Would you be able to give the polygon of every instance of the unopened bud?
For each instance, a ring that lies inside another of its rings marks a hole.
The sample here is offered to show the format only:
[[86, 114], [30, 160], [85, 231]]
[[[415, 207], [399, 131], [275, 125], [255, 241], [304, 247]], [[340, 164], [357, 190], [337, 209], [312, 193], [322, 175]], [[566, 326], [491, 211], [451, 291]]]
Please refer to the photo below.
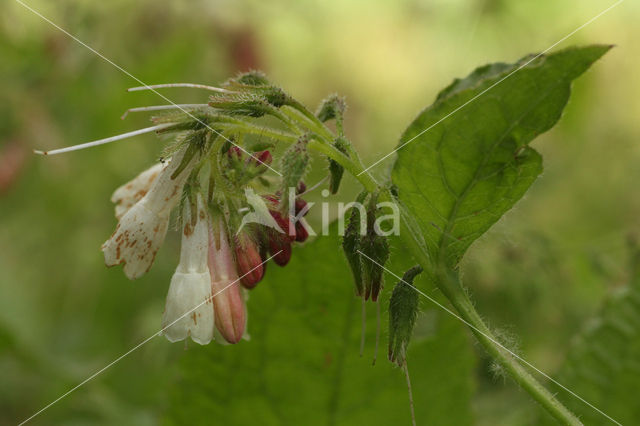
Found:
[[296, 236], [295, 241], [298, 242], [302, 242], [306, 241], [309, 235], [309, 234], [306, 228], [302, 222], [305, 219], [300, 219], [300, 221], [296, 223], [295, 228], [296, 232]]
[[[295, 202], [295, 213], [297, 214], [304, 210], [306, 208], [307, 204], [307, 202], [301, 198], [297, 198]], [[306, 215], [307, 211], [303, 214]]]
[[284, 233], [285, 234], [279, 234], [284, 238], [291, 242], [295, 240], [296, 234], [295, 227], [289, 219], [285, 219], [280, 212], [274, 210], [270, 210], [271, 215], [277, 224]]
[[403, 366], [406, 360], [406, 351], [411, 338], [414, 326], [416, 321], [419, 308], [419, 293], [412, 287], [415, 276], [422, 272], [421, 266], [415, 266], [407, 271], [400, 282], [396, 284], [391, 297], [389, 307], [389, 343], [388, 354], [389, 360]]
[[383, 267], [389, 256], [389, 245], [386, 237], [373, 234], [365, 234], [360, 243], [362, 253], [368, 258], [362, 260], [363, 279], [365, 287], [365, 292], [364, 296], [365, 300], [371, 299], [376, 302], [383, 283]]
[[275, 263], [280, 266], [285, 266], [289, 261], [291, 257], [292, 251], [291, 242], [285, 237], [279, 236], [281, 235], [276, 235], [269, 239], [268, 245], [269, 247], [269, 251], [272, 256]]
[[370, 297], [376, 302], [383, 283], [383, 267], [389, 257], [389, 246], [387, 237], [377, 233], [374, 226], [378, 210], [376, 204], [377, 198], [377, 194], [372, 194], [367, 212], [367, 234], [360, 240], [361, 251], [367, 258], [362, 260], [363, 270], [363, 278], [365, 286], [365, 301]]
[[[280, 169], [283, 173], [282, 184], [282, 193], [287, 194], [288, 192], [288, 188], [297, 188], [305, 173], [310, 159], [307, 149], [308, 138], [305, 136], [301, 136], [295, 144], [292, 145], [285, 151], [281, 160], [281, 164]], [[288, 201], [285, 196], [282, 206], [284, 212], [288, 210]]]
[[272, 162], [272, 156], [269, 150], [265, 150], [261, 151], [255, 152], [250, 156], [249, 156], [247, 160], [247, 164], [252, 167], [257, 167], [266, 169]]
[[236, 237], [235, 246], [234, 245], [237, 270], [241, 283], [245, 288], [250, 289], [254, 288], [263, 277], [264, 273], [263, 263], [258, 246], [247, 234], [242, 233]]
[[283, 90], [279, 88], [274, 86], [270, 86], [261, 90], [260, 91], [268, 103], [277, 108], [278, 108], [286, 104], [288, 100], [288, 98], [286, 94]]
[[226, 235], [224, 222], [219, 219], [214, 222], [215, 230], [210, 227], [209, 234], [208, 264], [211, 277], [211, 287], [214, 307], [215, 323], [216, 327], [223, 337], [230, 343], [238, 343], [244, 334], [246, 323], [246, 308], [231, 249]]
[[237, 146], [231, 146], [227, 152], [227, 154], [231, 160], [239, 160], [241, 159], [243, 154], [241, 149]]
[[[337, 194], [341, 180], [344, 172], [344, 168], [337, 162], [329, 157], [329, 168], [330, 176], [329, 189], [332, 194]], [[347, 156], [347, 142], [344, 138], [340, 137], [335, 140], [334, 147]]]
[[319, 120], [323, 122], [328, 121], [337, 117], [341, 117], [343, 115], [346, 108], [346, 103], [344, 98], [336, 94], [332, 94], [322, 101], [316, 113]]
[[263, 72], [255, 70], [250, 71], [241, 73], [235, 78], [233, 80], [239, 83], [244, 85], [257, 86], [261, 86], [270, 84], [266, 76]]
[[[347, 226], [342, 241], [342, 247], [352, 273], [357, 296], [364, 296], [364, 286], [362, 274], [362, 260], [359, 252], [360, 248], [362, 221], [360, 210], [356, 207], [352, 207], [348, 220]], [[364, 192], [357, 198], [362, 202], [368, 193]]]

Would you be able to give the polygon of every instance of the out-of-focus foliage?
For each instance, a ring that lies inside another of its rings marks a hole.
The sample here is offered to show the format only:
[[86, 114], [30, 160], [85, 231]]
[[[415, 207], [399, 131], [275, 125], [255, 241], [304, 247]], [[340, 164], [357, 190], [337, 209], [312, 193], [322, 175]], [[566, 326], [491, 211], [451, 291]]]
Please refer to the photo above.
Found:
[[[622, 424], [633, 424], [640, 416], [640, 407], [637, 402], [638, 388], [640, 381], [640, 250], [633, 241], [629, 284], [609, 297], [601, 312], [587, 323], [584, 330], [575, 338], [559, 376], [562, 383]], [[588, 425], [611, 424], [608, 419], [578, 401], [571, 401], [570, 407], [574, 412], [579, 413], [582, 421]]]
[[[152, 136], [48, 159], [30, 157], [30, 148], [54, 148], [108, 136], [148, 125], [145, 115], [131, 115], [124, 123], [117, 118], [129, 107], [165, 103], [153, 93], [125, 93], [125, 88], [138, 84], [13, 1], [0, 4], [0, 390], [0, 423], [14, 424], [39, 409], [158, 330], [168, 282], [178, 258], [177, 238], [170, 237], [149, 274], [137, 282], [128, 282], [119, 269], [105, 270], [99, 247], [116, 225], [109, 199], [112, 190], [157, 158], [161, 149]], [[402, 130], [441, 88], [483, 63], [515, 60], [526, 52], [544, 49], [609, 6], [598, 0], [575, 2], [483, 0], [471, 1], [236, 1], [103, 2], [26, 0], [33, 7], [147, 83], [189, 81], [213, 84], [248, 66], [264, 69], [272, 79], [312, 107], [334, 90], [348, 97], [346, 132], [370, 163], [394, 147]], [[540, 138], [536, 147], [545, 157], [545, 171], [523, 201], [468, 251], [462, 270], [479, 309], [530, 362], [555, 377], [569, 350], [572, 337], [596, 314], [609, 293], [628, 282], [626, 234], [638, 233], [640, 162], [640, 107], [637, 46], [640, 41], [640, 4], [628, 0], [570, 38], [571, 44], [612, 43], [618, 47], [574, 85], [573, 97], [557, 127]], [[210, 362], [232, 359], [232, 350], [251, 353], [253, 341], [234, 347], [183, 348], [155, 338], [41, 415], [41, 424], [160, 424], [190, 358], [221, 354]], [[482, 352], [478, 351], [472, 421], [476, 424], [526, 424], [540, 409], [509, 381], [497, 380]], [[277, 288], [258, 289], [251, 302], [250, 330], [257, 340], [261, 329], [252, 319], [267, 314], [257, 302], [274, 303], [272, 291], [302, 291], [298, 278], [280, 270], [263, 285]], [[429, 389], [436, 389], [450, 378], [420, 370], [419, 343], [409, 353], [416, 403], [429, 406]], [[165, 91], [174, 102], [200, 102], [207, 96], [194, 90]], [[401, 374], [380, 360], [372, 370], [401, 389]], [[344, 178], [342, 198], [351, 200], [357, 189], [350, 178]], [[357, 358], [355, 347], [347, 354], [360, 372], [371, 361]], [[295, 312], [307, 316], [317, 308], [309, 299], [310, 311], [302, 311], [302, 292]], [[309, 179], [312, 183], [326, 165], [317, 160]], [[240, 417], [253, 407], [236, 402], [232, 405]], [[335, 319], [342, 326], [349, 299], [340, 299], [343, 316]], [[398, 415], [406, 419], [407, 405], [398, 406]], [[343, 407], [339, 418], [347, 422], [349, 407]], [[346, 274], [343, 295], [351, 292]], [[293, 351], [298, 342], [281, 341]], [[406, 404], [405, 393], [393, 397]], [[385, 175], [385, 164], [373, 170]], [[220, 391], [233, 384], [217, 383]], [[302, 248], [293, 257], [307, 255]], [[571, 398], [559, 391], [564, 402]]]

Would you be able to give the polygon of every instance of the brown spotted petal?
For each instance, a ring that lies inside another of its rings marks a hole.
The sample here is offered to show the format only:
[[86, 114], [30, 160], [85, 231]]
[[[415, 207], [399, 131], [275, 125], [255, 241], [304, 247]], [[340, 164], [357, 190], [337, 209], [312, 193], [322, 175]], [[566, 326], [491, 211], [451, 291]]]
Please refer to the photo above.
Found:
[[125, 275], [132, 280], [141, 276], [149, 270], [157, 252], [164, 241], [169, 221], [170, 211], [179, 199], [183, 186], [194, 164], [190, 164], [173, 180], [171, 176], [180, 164], [184, 150], [177, 154], [172, 162], [160, 172], [147, 193], [123, 215], [112, 236], [102, 246], [106, 266], [113, 266], [122, 264]]
[[113, 193], [111, 200], [115, 205], [115, 215], [118, 220], [135, 204], [143, 198], [149, 190], [161, 171], [168, 165], [168, 162], [156, 164], [141, 173], [133, 179], [120, 187]]
[[[211, 277], [208, 266], [208, 246], [209, 238], [208, 223], [209, 217], [200, 196], [198, 196], [198, 212], [196, 225], [193, 227], [188, 219], [183, 229], [181, 255], [181, 259], [176, 271], [172, 277], [162, 321], [163, 333], [168, 340], [172, 342], [183, 340], [189, 337], [195, 342], [203, 345], [208, 343], [213, 339], [214, 321], [213, 302], [211, 298]], [[190, 218], [189, 203], [185, 203], [184, 218]]]

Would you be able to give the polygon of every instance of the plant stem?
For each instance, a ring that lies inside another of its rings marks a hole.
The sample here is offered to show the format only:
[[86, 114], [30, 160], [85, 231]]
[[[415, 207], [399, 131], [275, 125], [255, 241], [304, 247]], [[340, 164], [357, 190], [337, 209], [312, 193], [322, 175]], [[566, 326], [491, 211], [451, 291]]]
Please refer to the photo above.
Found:
[[[462, 320], [470, 329], [488, 353], [510, 374], [512, 378], [558, 421], [563, 425], [577, 426], [582, 424], [578, 418], [561, 403], [541, 384], [537, 381], [505, 347], [501, 345], [475, 309], [459, 281], [451, 279], [446, 273], [438, 274], [438, 268], [419, 244], [407, 224], [403, 222], [403, 231], [400, 236], [409, 247], [420, 264], [428, 271], [435, 273], [434, 279], [437, 286], [449, 300]], [[309, 147], [317, 149], [339, 163], [357, 179], [371, 193], [380, 187], [368, 173], [359, 174], [364, 170], [363, 165], [346, 156], [332, 147], [325, 144], [317, 144]], [[380, 199], [386, 201], [393, 201], [393, 197], [389, 191], [381, 191]]]
[[513, 354], [501, 344], [484, 322], [474, 307], [459, 281], [452, 282], [447, 278], [438, 280], [438, 286], [455, 308], [457, 312], [465, 322], [482, 345], [500, 366], [505, 369], [518, 384], [526, 391], [557, 420], [563, 425], [582, 425], [579, 419], [560, 402], [556, 397], [531, 375]]
[[[291, 118], [301, 123], [306, 123], [312, 131], [314, 131], [323, 138], [327, 140], [332, 140], [334, 137], [328, 129], [313, 116], [313, 114], [310, 115], [297, 108], [292, 107], [288, 106], [283, 106], [281, 109], [284, 113]], [[305, 109], [305, 111], [309, 111]]]
[[267, 137], [289, 143], [295, 143], [298, 139], [298, 137], [290, 133], [277, 130], [267, 127], [246, 124], [246, 123], [240, 122], [236, 123], [221, 123], [216, 125], [222, 129], [226, 129], [234, 131], [240, 131], [244, 133]]
[[333, 142], [334, 136], [324, 123], [320, 122], [321, 121], [302, 104], [295, 100], [291, 100], [289, 107], [294, 110], [298, 112], [302, 115], [315, 131], [325, 139], [329, 140], [329, 144]]

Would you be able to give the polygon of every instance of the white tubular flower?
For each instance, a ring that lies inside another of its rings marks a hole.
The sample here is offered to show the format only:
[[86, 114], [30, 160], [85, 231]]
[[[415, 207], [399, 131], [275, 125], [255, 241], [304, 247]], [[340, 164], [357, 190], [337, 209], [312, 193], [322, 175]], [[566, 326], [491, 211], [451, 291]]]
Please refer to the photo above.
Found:
[[159, 173], [146, 194], [123, 215], [112, 236], [102, 246], [106, 266], [113, 266], [122, 264], [125, 275], [132, 280], [141, 276], [149, 270], [154, 260], [156, 254], [163, 242], [166, 234], [171, 210], [180, 198], [182, 189], [193, 167], [194, 160], [190, 162], [174, 180], [170, 177], [179, 168], [187, 146], [175, 155], [173, 161]]
[[193, 341], [202, 345], [208, 344], [213, 338], [214, 328], [214, 310], [211, 289], [211, 276], [208, 266], [209, 224], [209, 215], [199, 194], [197, 204], [197, 223], [192, 228], [190, 209], [186, 202], [183, 216], [184, 224], [180, 262], [171, 280], [162, 321], [163, 333], [168, 340], [172, 342], [183, 340], [190, 336]]
[[115, 215], [118, 220], [135, 204], [144, 197], [159, 174], [168, 164], [168, 162], [156, 164], [141, 173], [133, 179], [115, 190], [110, 200], [115, 204]]

